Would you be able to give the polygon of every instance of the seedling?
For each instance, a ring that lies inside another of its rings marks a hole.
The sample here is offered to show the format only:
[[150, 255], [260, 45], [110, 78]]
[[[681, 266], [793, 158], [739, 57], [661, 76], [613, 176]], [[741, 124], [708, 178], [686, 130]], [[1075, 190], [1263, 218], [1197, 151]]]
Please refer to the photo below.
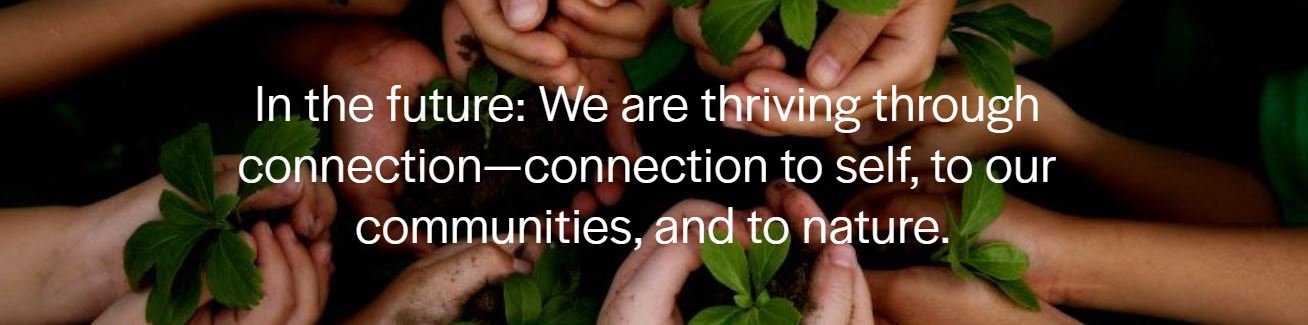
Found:
[[[576, 255], [572, 249], [552, 248], [546, 250], [537, 260], [530, 276], [514, 274], [505, 279], [503, 285], [504, 313], [508, 325], [575, 325], [594, 324], [598, 313], [599, 305], [593, 298], [577, 294], [580, 283], [580, 273], [577, 269]], [[462, 325], [481, 324], [476, 321], [463, 321], [456, 323]]]
[[[734, 292], [734, 305], [723, 305], [706, 308], [695, 315], [690, 321], [690, 325], [726, 324], [745, 325], [761, 324], [774, 325], [791, 325], [800, 323], [801, 315], [794, 303], [787, 299], [773, 296], [766, 290], [766, 286], [781, 267], [789, 252], [791, 239], [787, 236], [781, 244], [772, 244], [766, 241], [752, 244], [747, 253], [739, 243], [733, 240], [724, 244], [717, 244], [706, 240], [701, 245], [701, 259], [714, 278]], [[772, 238], [781, 237], [783, 229], [770, 226], [767, 230]], [[715, 235], [719, 238], [731, 236], [722, 231], [717, 231]]]
[[[753, 33], [758, 30], [771, 15], [778, 11], [785, 34], [794, 44], [806, 50], [810, 49], [816, 37], [819, 0], [711, 0], [703, 11], [700, 20], [702, 36], [715, 58], [723, 65], [730, 67]], [[824, 3], [841, 11], [870, 15], [880, 15], [899, 6], [899, 0], [820, 0]], [[687, 8], [699, 4], [701, 0], [668, 0], [673, 7]]]
[[1031, 289], [1023, 282], [1022, 278], [1029, 265], [1028, 255], [1018, 247], [1009, 242], [994, 242], [980, 243], [977, 238], [981, 232], [998, 218], [1003, 206], [1005, 195], [1002, 185], [995, 183], [983, 172], [972, 174], [964, 187], [961, 214], [956, 214], [947, 206], [948, 229], [949, 243], [932, 256], [934, 261], [947, 263], [956, 275], [965, 279], [979, 277], [995, 285], [1013, 302], [1023, 308], [1034, 311], [1040, 310], [1040, 305]]
[[[533, 85], [524, 79], [515, 76], [508, 78], [501, 86], [500, 79], [500, 73], [494, 66], [487, 64], [480, 64], [469, 70], [466, 86], [446, 77], [442, 77], [432, 81], [422, 92], [429, 95], [435, 92], [449, 96], [451, 107], [465, 107], [466, 95], [488, 97], [502, 95], [515, 99]], [[483, 101], [475, 108], [482, 117], [480, 123], [484, 133], [484, 140], [483, 147], [489, 147], [494, 122], [489, 117], [489, 101]], [[442, 124], [448, 119], [443, 117], [439, 119], [429, 118], [416, 124], [420, 130], [428, 131]], [[445, 110], [432, 106], [432, 117], [436, 116]]]
[[[188, 321], [198, 306], [202, 282], [207, 282], [207, 286], [215, 301], [230, 308], [248, 309], [258, 304], [262, 298], [261, 277], [254, 264], [254, 251], [237, 233], [241, 225], [240, 213], [237, 209], [241, 201], [273, 184], [266, 179], [257, 183], [240, 183], [236, 194], [216, 194], [214, 184], [214, 157], [208, 125], [202, 124], [163, 145], [159, 160], [160, 168], [166, 181], [179, 191], [165, 190], [158, 201], [163, 219], [144, 223], [129, 238], [124, 251], [124, 267], [132, 288], [141, 288], [146, 275], [152, 272], [154, 276], [153, 288], [147, 300], [146, 318], [150, 323], [162, 325], [182, 324]], [[265, 160], [275, 156], [294, 157], [310, 155], [319, 138], [317, 129], [305, 120], [265, 122], [253, 131], [246, 142], [244, 154], [259, 157]], [[279, 174], [286, 171], [273, 168], [271, 172]]]

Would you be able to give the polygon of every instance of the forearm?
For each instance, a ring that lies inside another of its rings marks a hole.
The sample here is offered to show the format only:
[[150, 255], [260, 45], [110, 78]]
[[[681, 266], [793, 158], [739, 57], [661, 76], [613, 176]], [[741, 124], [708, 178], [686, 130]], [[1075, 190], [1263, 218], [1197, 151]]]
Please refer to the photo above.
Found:
[[1296, 229], [1229, 229], [1110, 220], [1066, 219], [1043, 231], [1053, 236], [1037, 237], [1046, 242], [1034, 244], [1048, 248], [1032, 259], [1043, 259], [1028, 273], [1055, 280], [1045, 282], [1042, 298], [1050, 299], [1057, 304], [1141, 314], [1205, 323], [1290, 323], [1308, 318], [1308, 311], [1300, 306], [1308, 297], [1308, 264], [1301, 263], [1308, 255], [1308, 232]]
[[184, 1], [136, 0], [33, 0], [0, 10], [0, 48], [5, 48], [0, 57], [5, 64], [0, 67], [0, 79], [8, 81], [0, 86], [0, 99], [14, 98], [54, 87], [121, 59], [150, 46], [175, 37], [220, 17], [229, 10], [222, 1], [206, 0]]
[[1258, 178], [1246, 170], [1208, 158], [1155, 146], [1126, 138], [1096, 126], [1076, 116], [1068, 124], [1046, 133], [1062, 133], [1046, 138], [1059, 140], [1046, 146], [1046, 150], [1059, 158], [1061, 162], [1086, 175], [1113, 193], [1124, 203], [1141, 215], [1154, 216], [1156, 220], [1198, 224], [1269, 225], [1278, 223], [1278, 212], [1271, 194]]

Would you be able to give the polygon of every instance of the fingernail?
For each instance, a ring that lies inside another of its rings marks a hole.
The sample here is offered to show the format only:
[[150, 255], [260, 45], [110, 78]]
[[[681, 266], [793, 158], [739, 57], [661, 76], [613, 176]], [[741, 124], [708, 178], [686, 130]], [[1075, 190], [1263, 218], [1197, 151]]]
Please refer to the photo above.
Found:
[[507, 14], [508, 22], [515, 27], [530, 27], [539, 10], [538, 4], [536, 0], [515, 0], [510, 3]]
[[722, 122], [725, 127], [739, 130], [744, 129], [744, 124], [736, 117], [737, 113], [736, 109], [728, 104], [730, 106], [725, 109], [725, 114], [723, 117]]
[[818, 85], [825, 88], [834, 87], [838, 81], [840, 71], [841, 67], [839, 62], [833, 57], [829, 55], [825, 55], [817, 60], [813, 68], [814, 82]]
[[857, 263], [857, 257], [852, 247], [848, 245], [837, 245], [827, 250], [828, 260], [834, 265], [845, 268], [854, 268]]

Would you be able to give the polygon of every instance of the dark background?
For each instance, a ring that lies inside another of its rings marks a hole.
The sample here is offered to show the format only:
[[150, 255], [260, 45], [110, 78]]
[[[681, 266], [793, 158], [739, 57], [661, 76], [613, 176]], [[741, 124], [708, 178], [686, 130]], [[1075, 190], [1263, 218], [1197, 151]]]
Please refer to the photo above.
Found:
[[[307, 87], [293, 82], [265, 63], [266, 31], [303, 18], [265, 15], [224, 22], [154, 49], [67, 87], [0, 107], [0, 207], [87, 204], [112, 195], [158, 173], [156, 159], [161, 143], [202, 121], [211, 123], [217, 153], [236, 153], [253, 123], [255, 85], [265, 85], [266, 91], [298, 95]], [[1302, 17], [1308, 6], [1292, 2], [1128, 1], [1100, 31], [1046, 60], [1020, 67], [1018, 72], [1054, 90], [1080, 114], [1106, 128], [1136, 139], [1228, 161], [1261, 173], [1262, 165], [1257, 133], [1258, 97], [1267, 74], [1302, 67], [1308, 55], [1302, 44]], [[694, 122], [674, 125], [641, 125], [640, 142], [648, 155], [662, 156], [712, 148], [715, 155], [758, 154], [775, 157], [783, 150], [821, 155], [822, 143], [798, 139], [760, 139], [710, 123]], [[354, 243], [352, 218], [343, 215], [337, 225], [337, 251], [338, 268], [328, 320], [349, 313], [383, 286], [388, 277], [408, 262], [404, 258], [379, 255]], [[714, 200], [731, 206], [748, 207], [763, 204], [763, 185], [652, 185], [630, 186], [621, 206], [600, 211], [601, 216], [627, 216], [638, 222], [649, 221], [677, 201], [690, 197]], [[1009, 186], [1009, 191], [1045, 207], [1082, 215], [1121, 215], [1126, 213], [1100, 190], [1068, 170], [1055, 170], [1053, 183]], [[586, 247], [588, 290], [601, 298], [611, 273], [628, 251], [628, 247]], [[696, 95], [718, 83], [700, 74], [689, 59], [680, 70], [650, 93]], [[419, 3], [401, 23], [425, 40], [432, 41], [438, 10]], [[808, 186], [830, 212], [838, 208], [855, 188], [828, 184]], [[1076, 312], [1086, 321], [1140, 320], [1112, 315]]]

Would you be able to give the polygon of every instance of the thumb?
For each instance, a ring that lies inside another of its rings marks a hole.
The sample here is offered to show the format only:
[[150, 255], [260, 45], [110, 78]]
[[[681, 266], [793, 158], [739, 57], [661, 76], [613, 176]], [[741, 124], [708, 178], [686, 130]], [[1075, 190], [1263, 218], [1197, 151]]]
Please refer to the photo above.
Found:
[[809, 302], [816, 306], [809, 306], [809, 313], [804, 316], [804, 324], [852, 324], [851, 319], [854, 306], [854, 290], [859, 283], [855, 277], [861, 275], [856, 256], [852, 247], [848, 245], [832, 245], [826, 247], [813, 270], [813, 281], [810, 285], [809, 294]]
[[507, 24], [512, 28], [518, 31], [528, 31], [536, 29], [543, 20], [548, 6], [547, 0], [499, 0]]
[[427, 270], [417, 269], [418, 275], [430, 279], [449, 279], [438, 281], [423, 281], [432, 285], [417, 289], [437, 298], [432, 312], [444, 322], [451, 322], [457, 319], [462, 311], [461, 307], [475, 294], [489, 284], [499, 282], [515, 271], [515, 264], [527, 263], [518, 260], [495, 245], [481, 244], [463, 251], [446, 260], [438, 262]]
[[828, 89], [836, 87], [862, 58], [885, 26], [888, 20], [887, 16], [870, 16], [850, 14], [838, 14], [821, 35], [814, 45], [811, 57], [806, 70], [810, 82], [822, 88]]

